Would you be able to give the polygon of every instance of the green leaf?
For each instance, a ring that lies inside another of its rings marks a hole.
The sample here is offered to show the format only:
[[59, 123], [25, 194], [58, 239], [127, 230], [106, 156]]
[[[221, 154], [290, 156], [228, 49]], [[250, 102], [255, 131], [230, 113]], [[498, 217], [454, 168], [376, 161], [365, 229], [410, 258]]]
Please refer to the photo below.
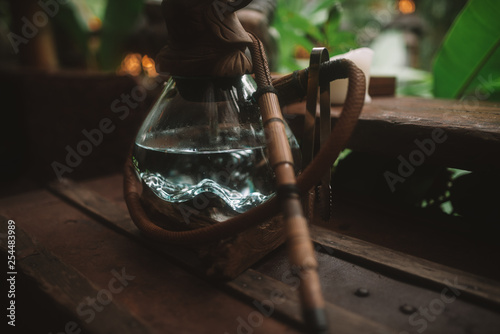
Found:
[[144, 0], [131, 0], [127, 1], [115, 0], [108, 0], [108, 4], [106, 8], [102, 30], [101, 47], [99, 53], [99, 60], [102, 69], [114, 71], [119, 65], [123, 57], [123, 44], [135, 25], [138, 18], [142, 11]]
[[336, 3], [331, 0], [319, 0], [321, 1], [317, 1], [307, 2], [304, 9], [307, 13], [314, 13], [318, 12], [322, 10], [329, 10], [331, 7], [336, 5]]
[[288, 18], [288, 22], [293, 28], [294, 26], [294, 30], [302, 32], [306, 35], [308, 35], [312, 37], [317, 40], [321, 40], [322, 36], [321, 32], [318, 27], [317, 27], [310, 23], [310, 21], [305, 17], [303, 17], [295, 13]]
[[482, 70], [490, 61], [499, 62], [493, 58], [500, 56], [497, 51], [500, 45], [500, 0], [471, 0], [467, 4], [452, 25], [439, 52], [436, 57], [433, 68], [434, 76], [434, 93], [436, 97], [455, 98], [461, 97], [471, 85]]
[[300, 0], [278, 0], [277, 8], [273, 26], [279, 34], [279, 66], [278, 71], [286, 73], [304, 67], [304, 65], [299, 65], [297, 61], [294, 57], [299, 46], [309, 51], [315, 46], [323, 46], [336, 53], [342, 53], [358, 46], [354, 32], [340, 30], [340, 23], [342, 15], [341, 1], [323, 0], [312, 1]]
[[466, 98], [471, 101], [489, 100], [500, 101], [500, 48], [497, 48], [495, 52], [490, 59], [480, 71], [468, 87], [465, 93]]

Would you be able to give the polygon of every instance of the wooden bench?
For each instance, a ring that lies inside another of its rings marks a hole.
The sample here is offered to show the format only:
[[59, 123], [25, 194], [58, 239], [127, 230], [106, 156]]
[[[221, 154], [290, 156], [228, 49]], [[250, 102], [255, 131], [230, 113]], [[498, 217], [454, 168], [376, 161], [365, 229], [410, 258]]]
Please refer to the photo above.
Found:
[[[7, 252], [8, 220], [16, 221], [16, 330], [77, 333], [80, 328], [86, 333], [297, 333], [303, 331], [296, 283], [290, 274], [285, 249], [281, 247], [231, 281], [209, 280], [201, 273], [199, 260], [185, 249], [153, 242], [141, 235], [131, 221], [122, 198], [122, 175], [115, 174], [81, 182], [54, 182], [47, 188], [0, 199], [1, 252]], [[500, 252], [500, 244], [487, 238], [472, 237], [438, 221], [414, 215], [404, 210], [379, 206], [376, 202], [340, 198], [335, 203], [333, 223], [327, 226], [316, 221], [311, 229], [320, 265], [320, 272], [332, 333], [454, 333], [468, 333], [469, 328], [478, 333], [496, 333], [500, 327], [500, 270], [494, 259]], [[464, 168], [476, 169], [484, 165], [498, 166], [498, 150], [500, 146], [500, 107], [495, 104], [482, 102], [475, 106], [440, 100], [381, 98], [366, 106], [358, 127], [349, 145], [353, 149], [393, 156], [403, 153], [418, 136], [428, 136], [434, 128], [445, 128], [449, 138], [429, 161]], [[285, 111], [299, 123], [303, 105], [289, 106]], [[339, 110], [334, 106], [332, 113], [337, 116]]]

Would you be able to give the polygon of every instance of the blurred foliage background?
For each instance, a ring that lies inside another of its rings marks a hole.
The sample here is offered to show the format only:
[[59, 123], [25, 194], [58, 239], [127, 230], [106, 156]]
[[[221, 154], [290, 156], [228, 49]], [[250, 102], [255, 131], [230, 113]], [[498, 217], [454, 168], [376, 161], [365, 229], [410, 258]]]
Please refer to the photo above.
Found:
[[[342, 0], [338, 1], [278, 0], [277, 14], [273, 26], [279, 34], [278, 42], [281, 53], [279, 59], [279, 72], [287, 72], [303, 67], [305, 63], [299, 60], [307, 57], [307, 50], [318, 45], [327, 47], [332, 55], [344, 53], [353, 48], [365, 46], [375, 49], [375, 57], [372, 69], [372, 75], [389, 75], [397, 77], [399, 95], [412, 96], [456, 98], [475, 98], [470, 95], [481, 95], [482, 100], [499, 100], [500, 73], [498, 73], [500, 56], [498, 49], [500, 2], [491, 0], [398, 0]], [[438, 87], [451, 87], [461, 82], [461, 87], [447, 90]], [[453, 69], [463, 68], [462, 72], [451, 76]], [[468, 59], [463, 58], [465, 54], [469, 55]]]
[[[304, 67], [309, 51], [315, 46], [326, 46], [332, 55], [344, 53], [356, 47], [367, 46], [376, 50], [372, 71], [373, 75], [391, 75], [397, 77], [398, 94], [429, 97], [466, 98], [480, 91], [483, 99], [500, 100], [500, 83], [498, 42], [499, 2], [493, 0], [276, 0], [277, 5], [271, 27], [279, 52], [274, 70], [284, 73]], [[120, 66], [128, 54], [137, 52], [152, 59], [165, 41], [165, 30], [159, 8], [160, 0], [70, 0], [60, 3], [56, 0], [46, 0], [41, 2], [57, 4], [58, 12], [49, 19], [60, 67], [88, 69], [104, 71], [119, 71]], [[42, 9], [36, 0], [17, 1], [13, 0], [0, 0], [0, 55], [2, 59], [15, 61], [17, 56], [13, 54], [11, 31], [19, 32], [22, 28], [21, 17], [27, 17], [31, 22], [31, 15]], [[450, 76], [450, 67], [463, 68], [462, 77]], [[436, 87], [450, 87], [455, 83], [463, 83], [459, 88], [444, 90]], [[471, 43], [484, 39], [478, 48], [471, 47]], [[461, 61], [462, 54], [471, 53], [465, 61]], [[479, 17], [481, 24], [474, 23]], [[472, 51], [483, 50], [484, 54]], [[470, 64], [473, 58], [477, 64]]]

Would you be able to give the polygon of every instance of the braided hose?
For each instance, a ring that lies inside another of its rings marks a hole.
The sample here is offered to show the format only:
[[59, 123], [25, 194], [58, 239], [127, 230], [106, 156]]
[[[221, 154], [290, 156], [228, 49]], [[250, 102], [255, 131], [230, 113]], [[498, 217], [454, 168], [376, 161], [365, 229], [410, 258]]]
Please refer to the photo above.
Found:
[[[155, 240], [175, 244], [189, 245], [212, 242], [232, 236], [275, 216], [280, 211], [276, 197], [246, 212], [228, 220], [206, 227], [188, 231], [168, 231], [151, 222], [143, 208], [140, 197], [141, 186], [137, 179], [130, 155], [125, 167], [124, 176], [124, 197], [131, 217], [136, 226], [147, 236]], [[337, 60], [339, 61], [328, 62], [328, 66], [323, 65], [320, 69], [320, 80], [328, 80], [332, 77], [349, 79], [347, 96], [341, 113], [326, 143], [322, 146], [312, 162], [308, 166], [297, 178], [297, 187], [302, 195], [317, 184], [323, 175], [328, 172], [342, 150], [346, 145], [354, 129], [364, 104], [365, 88], [365, 77], [362, 71], [350, 60]], [[305, 95], [304, 91], [300, 91], [300, 83], [307, 79], [307, 69], [286, 77], [280, 81], [274, 83], [281, 101], [285, 85], [281, 84], [286, 80], [294, 93], [287, 101], [299, 100]], [[299, 81], [292, 81], [294, 75]], [[265, 71], [262, 75], [266, 77]]]

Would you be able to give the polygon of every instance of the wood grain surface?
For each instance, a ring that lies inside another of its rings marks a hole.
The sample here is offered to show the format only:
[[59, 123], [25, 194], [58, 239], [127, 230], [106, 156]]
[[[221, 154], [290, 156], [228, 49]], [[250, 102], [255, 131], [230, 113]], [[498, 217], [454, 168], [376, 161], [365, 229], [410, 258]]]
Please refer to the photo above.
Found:
[[[426, 158], [426, 162], [457, 168], [472, 170], [500, 167], [500, 130], [500, 103], [471, 100], [462, 101], [405, 97], [401, 98], [386, 97], [373, 99], [372, 103], [365, 104], [358, 124], [347, 147], [362, 152], [369, 152], [389, 157], [406, 156], [416, 149], [415, 140], [432, 139], [432, 132], [436, 129], [442, 129], [447, 139], [442, 143], [437, 144], [435, 151]], [[303, 115], [305, 111], [305, 103], [298, 103], [284, 107], [284, 113], [295, 117], [290, 120], [292, 130], [296, 133], [301, 133]], [[341, 107], [335, 105], [332, 109], [333, 125], [340, 114]], [[319, 117], [319, 106], [316, 115]]]

